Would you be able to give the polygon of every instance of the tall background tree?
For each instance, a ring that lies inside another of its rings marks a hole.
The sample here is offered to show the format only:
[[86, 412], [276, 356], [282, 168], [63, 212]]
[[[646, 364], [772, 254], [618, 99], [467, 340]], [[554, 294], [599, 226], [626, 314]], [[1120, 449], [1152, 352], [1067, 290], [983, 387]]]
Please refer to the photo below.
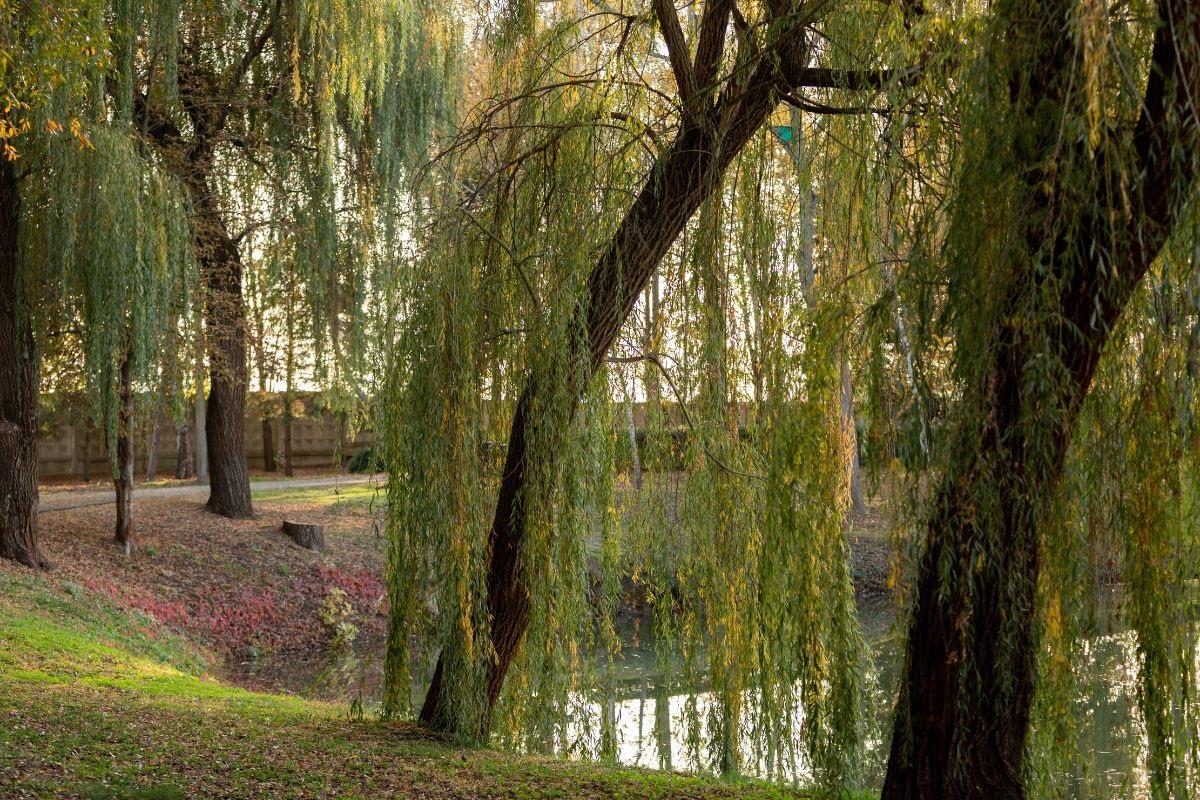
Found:
[[81, 97], [90, 77], [105, 65], [107, 53], [88, 43], [104, 41], [100, 3], [50, 5], [14, 3], [0, 7], [0, 62], [5, 78], [1, 89], [4, 112], [0, 117], [0, 262], [0, 356], [7, 378], [0, 389], [0, 456], [0, 556], [31, 566], [47, 566], [37, 541], [37, 414], [39, 367], [35, 314], [42, 287], [22, 262], [21, 243], [28, 220], [22, 200], [22, 184], [47, 166], [31, 153], [45, 136], [65, 131], [84, 142], [80, 121], [85, 107]]
[[[137, 65], [134, 114], [163, 164], [188, 188], [192, 211], [190, 219], [203, 288], [204, 330], [208, 361], [208, 394], [204, 418], [212, 512], [240, 518], [252, 513], [245, 448], [244, 419], [249, 376], [244, 266], [249, 251], [268, 242], [280, 225], [302, 226], [290, 268], [302, 274], [315, 343], [329, 342], [337, 364], [351, 364], [364, 345], [354, 332], [366, 317], [366, 293], [389, 244], [385, 241], [405, 185], [405, 167], [422, 153], [428, 131], [439, 123], [452, 45], [449, 22], [438, 20], [437, 10], [403, 0], [335, 5], [294, 0], [266, 0], [258, 4], [182, 3], [161, 20], [168, 33], [142, 32], [162, 43]], [[348, 382], [358, 373], [342, 371], [332, 378]], [[339, 213], [345, 200], [356, 201], [351, 211]]]

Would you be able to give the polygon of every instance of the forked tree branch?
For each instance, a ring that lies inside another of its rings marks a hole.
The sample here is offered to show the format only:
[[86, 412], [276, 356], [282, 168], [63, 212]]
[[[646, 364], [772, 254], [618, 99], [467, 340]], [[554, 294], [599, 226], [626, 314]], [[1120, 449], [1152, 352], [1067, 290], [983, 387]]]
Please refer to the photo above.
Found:
[[667, 47], [670, 64], [675, 77], [683, 107], [688, 110], [698, 93], [698, 82], [689, 57], [684, 35], [672, 0], [653, 0], [653, 4], [661, 32]]

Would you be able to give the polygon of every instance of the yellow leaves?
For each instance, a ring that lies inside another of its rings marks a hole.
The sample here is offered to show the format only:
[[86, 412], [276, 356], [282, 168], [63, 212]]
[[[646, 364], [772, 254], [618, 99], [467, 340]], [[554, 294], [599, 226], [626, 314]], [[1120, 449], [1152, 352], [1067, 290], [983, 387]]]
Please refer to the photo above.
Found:
[[1107, 44], [1106, 28], [1108, 11], [1105, 3], [1100, 0], [1085, 0], [1080, 9], [1080, 36], [1083, 48], [1083, 70], [1084, 92], [1086, 104], [1085, 113], [1089, 149], [1094, 150], [1100, 143], [1103, 112], [1101, 101], [1102, 90], [1101, 81], [1101, 67]]
[[72, 118], [70, 122], [70, 130], [73, 137], [79, 142], [81, 149], [96, 149], [77, 118]]
[[63, 128], [61, 124], [52, 119], [47, 119], [45, 125], [46, 132], [53, 135], [62, 132]]

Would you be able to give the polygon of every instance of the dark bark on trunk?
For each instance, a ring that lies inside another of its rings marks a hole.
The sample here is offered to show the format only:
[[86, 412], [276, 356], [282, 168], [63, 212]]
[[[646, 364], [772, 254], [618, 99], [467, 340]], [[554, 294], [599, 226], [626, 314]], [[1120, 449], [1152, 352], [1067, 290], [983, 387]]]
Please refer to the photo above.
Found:
[[277, 467], [275, 453], [275, 447], [273, 425], [273, 418], [268, 417], [264, 417], [261, 422], [262, 428], [262, 439], [264, 470], [268, 472], [277, 472]]
[[242, 265], [237, 247], [227, 232], [207, 182], [210, 163], [203, 161], [186, 175], [195, 211], [196, 244], [205, 294], [205, 322], [210, 374], [205, 419], [210, 494], [207, 509], [228, 518], [248, 518], [253, 516], [244, 435], [245, 405], [248, 377], [246, 346], [246, 317], [242, 295]]
[[0, 158], [0, 377], [0, 476], [0, 556], [38, 569], [49, 566], [39, 550], [37, 523], [38, 488], [37, 483], [37, 444], [38, 357], [26, 295], [19, 273], [18, 235], [20, 216], [19, 181], [14, 163]]
[[[214, 149], [231, 111], [230, 98], [220, 93], [207, 74], [190, 62], [191, 53], [185, 48], [189, 60], [181, 61], [179, 82], [181, 98], [195, 129], [191, 139], [186, 139], [172, 121], [142, 95], [135, 96], [136, 112], [148, 119], [147, 133], [157, 145], [164, 161], [189, 191], [192, 202], [193, 238], [204, 291], [204, 325], [209, 371], [209, 393], [203, 415], [197, 405], [197, 471], [203, 478], [206, 457], [210, 486], [209, 511], [231, 518], [253, 517], [244, 434], [245, 404], [248, 381], [246, 336], [247, 326], [242, 287], [243, 270], [238, 248], [227, 229], [210, 182], [214, 169]], [[202, 441], [199, 428], [202, 421], [205, 429]]]
[[176, 425], [176, 456], [175, 479], [186, 479], [193, 476], [189, 428], [187, 423]]
[[[1133, 140], [1138, 163], [1123, 173], [1140, 177], [1131, 184], [1118, 183], [1117, 168], [1097, 165], [1093, 207], [1084, 211], [1073, 240], [1044, 241], [1045, 231], [1064, 229], [1053, 214], [1080, 213], [1078, 203], [1058, 203], [1057, 188], [1039, 188], [1043, 172], [1029, 169], [1027, 251], [1048, 253], [1049, 266], [1030, 257], [997, 319], [985, 371], [964, 398], [964, 421], [951, 444], [950, 461], [936, 499], [920, 564], [883, 800], [1025, 798], [1022, 762], [1027, 738], [1041, 635], [1036, 609], [1041, 514], [1053, 496], [1082, 405], [1109, 334], [1166, 239], [1195, 180], [1195, 154], [1200, 138], [1185, 87], [1200, 85], [1200, 45], [1165, 23], [1155, 36], [1152, 73]], [[1063, 31], [1063, 44], [1049, 42], [1042, 48], [1053, 56], [1026, 65], [1045, 84], [1022, 99], [1031, 105], [1048, 100], [1062, 107], [1073, 38]], [[1021, 294], [1039, 291], [1038, 285], [1058, 287], [1057, 306], [1063, 313], [1020, 320]], [[1026, 378], [1034, 361], [1062, 365], [1064, 376], [1051, 397], [1031, 397]], [[1167, 0], [1159, 5], [1161, 20], [1185, 20], [1192, 11], [1184, 0]], [[1046, 36], [1070, 16], [1063, 8], [1045, 9], [1039, 35]], [[1057, 144], [1053, 132], [1036, 143], [1041, 151], [1028, 154], [1030, 163], [1048, 162]], [[1107, 204], [1116, 197], [1128, 197], [1133, 218]], [[977, 501], [988, 496], [998, 511], [986, 515]], [[1049, 353], [1030, 342], [1051, 342]], [[1072, 247], [1079, 240], [1095, 246]], [[1029, 110], [1017, 103], [1015, 114]]]
[[120, 370], [119, 403], [117, 424], [116, 469], [114, 480], [116, 507], [115, 542], [128, 555], [132, 553], [135, 545], [133, 528], [132, 503], [134, 466], [132, 369], [131, 358], [127, 355], [122, 362]]
[[[514, 413], [493, 524], [489, 536], [490, 560], [487, 587], [493, 657], [487, 668], [486, 693], [488, 707], [476, 736], [482, 740], [490, 734], [491, 712], [500, 694], [509, 665], [519, 649], [529, 621], [529, 594], [521, 568], [526, 522], [526, 504], [520, 501], [533, 458], [544, 466], [557, 456], [551, 452], [526, 452], [534, 430], [565, 430], [578, 402], [660, 262], [694, 213], [718, 186], [727, 167], [775, 108], [779, 91], [787, 86], [783, 76], [804, 67], [805, 44], [800, 34], [782, 29], [777, 49], [757, 66], [739, 91], [728, 85], [718, 108], [706, 110], [702, 124], [686, 115], [671, 147], [659, 156], [645, 185], [590, 274], [585, 298], [578, 307], [572, 330], [586, 330], [586, 339], [574, 342], [569, 375], [531, 375]], [[454, 723], [443, 713], [442, 668], [440, 660], [419, 716], [423, 725], [445, 731]], [[531, 414], [533, 398], [561, 381], [572, 404], [565, 419]]]

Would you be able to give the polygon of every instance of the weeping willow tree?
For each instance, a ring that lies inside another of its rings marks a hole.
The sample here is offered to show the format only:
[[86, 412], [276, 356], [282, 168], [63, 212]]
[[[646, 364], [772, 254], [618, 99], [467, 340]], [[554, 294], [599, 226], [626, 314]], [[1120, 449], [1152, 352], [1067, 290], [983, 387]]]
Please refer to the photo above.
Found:
[[[1199, 10], [1194, 3], [1166, 1], [1118, 8], [1079, 2], [998, 3], [986, 20], [964, 79], [971, 88], [961, 112], [961, 165], [956, 168], [942, 253], [912, 264], [923, 280], [949, 287], [942, 312], [926, 329], [953, 343], [952, 377], [957, 395], [933, 463], [909, 634], [883, 797], [1025, 797], [1027, 774], [1039, 774], [1029, 749], [1054, 737], [1029, 737], [1040, 673], [1052, 689], [1079, 651], [1072, 627], [1072, 545], [1091, 531], [1063, 508], [1079, 476], [1097, 477], [1081, 505], [1097, 519], [1105, 498], [1123, 497], [1115, 527], [1129, 538], [1125, 565], [1139, 660], [1152, 795], [1180, 797], [1194, 791], [1194, 644], [1167, 621], [1180, 618], [1182, 596], [1161, 588], [1179, 584], [1179, 565], [1193, 550], [1175, 544], [1182, 523], [1169, 498], [1181, 495], [1178, 471], [1184, 463], [1170, 384], [1151, 386], [1179, 351], [1162, 333], [1140, 327], [1131, 339], [1119, 331], [1172, 237], [1185, 237], [1187, 258], [1193, 258], [1192, 228], [1199, 128], [1194, 94], [1200, 75]], [[1096, 453], [1071, 448], [1082, 418], [1109, 425], [1086, 401], [1111, 338], [1143, 350], [1138, 368], [1113, 365], [1141, 387], [1114, 395], [1142, 404], [1145, 423], [1122, 459], [1095, 467]], [[1134, 483], [1115, 493], [1100, 490], [1124, 481], [1109, 470], [1127, 465]], [[1053, 721], [1054, 703], [1038, 703], [1039, 713]]]
[[[563, 7], [542, 18], [513, 14], [495, 35], [492, 91], [436, 162], [445, 194], [418, 247], [410, 327], [394, 353], [384, 418], [389, 470], [391, 623], [384, 711], [400, 714], [429, 666], [432, 679], [418, 715], [423, 723], [462, 740], [496, 738], [525, 748], [612, 756], [617, 745], [611, 716], [587, 698], [612, 693], [618, 644], [612, 622], [622, 575], [635, 575], [651, 603], [659, 640], [682, 647], [687, 695], [684, 718], [698, 763], [733, 774], [752, 761], [783, 777], [807, 771], [836, 786], [851, 780], [860, 731], [857, 682], [862, 666], [844, 536], [849, 486], [848, 444], [842, 417], [841, 320], [849, 314], [841, 265], [815, 249], [811, 172], [765, 126], [786, 100], [814, 119], [887, 94], [898, 103], [921, 70], [905, 60], [905, 12], [866, 4], [709, 2], [683, 19], [669, 2]], [[650, 429], [640, 456], [651, 471], [640, 499], [617, 480], [614, 399], [636, 374], [645, 388]], [[679, 483], [679, 507], [665, 508], [660, 493]], [[836, 33], [835, 45], [815, 46], [816, 30]], [[623, 338], [631, 318], [646, 326]]]
[[87, 392], [106, 439], [117, 498], [115, 540], [128, 554], [135, 547], [132, 513], [134, 431], [139, 396], [146, 399], [159, 390], [162, 352], [179, 347], [175, 323], [183, 314], [194, 281], [186, 209], [179, 185], [147, 164], [132, 128], [120, 121], [87, 126], [89, 146], [82, 150], [72, 141], [51, 141], [43, 154], [47, 165], [39, 180], [30, 180], [25, 191], [26, 234], [21, 249], [28, 270], [51, 279], [52, 302], [36, 316], [36, 325], [43, 334], [71, 330], [83, 357]]
[[407, 170], [446, 111], [445, 88], [453, 74], [455, 21], [419, 4], [404, 2], [325, 3], [285, 0], [235, 4], [201, 2], [134, 4], [138, 47], [134, 70], [133, 117], [163, 164], [188, 191], [196, 256], [202, 280], [209, 391], [205, 420], [211, 492], [208, 508], [229, 517], [252, 514], [243, 432], [248, 372], [242, 261], [258, 248], [278, 247], [284, 227], [299, 227], [292, 264], [306, 292], [314, 342], [328, 353], [319, 363], [334, 366], [329, 382], [345, 389], [362, 371], [365, 336], [361, 333], [365, 295], [380, 283], [378, 269], [398, 234], [396, 218], [405, 196]]
[[0, 392], [0, 556], [31, 566], [47, 566], [37, 542], [37, 431], [39, 362], [34, 313], [42, 293], [38, 278], [25, 268], [21, 254], [23, 226], [22, 184], [41, 171], [43, 165], [25, 154], [42, 136], [64, 132], [86, 143], [79, 121], [83, 109], [78, 96], [86, 87], [90, 76], [105, 63], [106, 52], [85, 46], [88, 41], [103, 42], [102, 4], [81, 3], [50, 7], [24, 3], [7, 3], [0, 7], [0, 68], [5, 76], [0, 88], [0, 242], [0, 359], [5, 377]]

